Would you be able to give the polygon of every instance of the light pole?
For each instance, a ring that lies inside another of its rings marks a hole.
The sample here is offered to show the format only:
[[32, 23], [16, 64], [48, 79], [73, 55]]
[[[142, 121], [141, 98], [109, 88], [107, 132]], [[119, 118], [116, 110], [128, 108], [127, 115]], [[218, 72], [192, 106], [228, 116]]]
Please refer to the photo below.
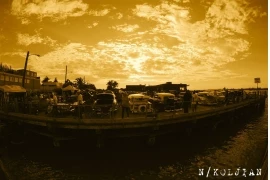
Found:
[[35, 55], [39, 57], [41, 56], [38, 54], [32, 54], [30, 55], [30, 52], [28, 50], [27, 53], [25, 63], [23, 74], [22, 85], [23, 88], [25, 84], [25, 79], [27, 67], [28, 60], [29, 56], [31, 56], [31, 55]]

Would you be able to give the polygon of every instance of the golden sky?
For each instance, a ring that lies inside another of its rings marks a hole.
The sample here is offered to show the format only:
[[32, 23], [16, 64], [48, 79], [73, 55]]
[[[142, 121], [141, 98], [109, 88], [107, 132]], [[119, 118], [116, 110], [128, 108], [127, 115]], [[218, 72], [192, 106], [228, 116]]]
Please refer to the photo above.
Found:
[[267, 25], [268, 21], [267, 0], [133, 0], [0, 0], [0, 61], [11, 66], [15, 69], [23, 68], [27, 51], [31, 54], [40, 54], [42, 57], [29, 56], [28, 69], [38, 72], [38, 76], [42, 79], [46, 76], [53, 80], [56, 76], [59, 81], [64, 81], [66, 64], [68, 68], [67, 78], [73, 81], [78, 77], [85, 77], [86, 82], [95, 84], [97, 88], [105, 88], [108, 80], [117, 80], [120, 88], [130, 84], [139, 84], [154, 85], [168, 82], [189, 84], [192, 89], [257, 87], [253, 79], [260, 76], [261, 82], [260, 87], [268, 87], [268, 32]]

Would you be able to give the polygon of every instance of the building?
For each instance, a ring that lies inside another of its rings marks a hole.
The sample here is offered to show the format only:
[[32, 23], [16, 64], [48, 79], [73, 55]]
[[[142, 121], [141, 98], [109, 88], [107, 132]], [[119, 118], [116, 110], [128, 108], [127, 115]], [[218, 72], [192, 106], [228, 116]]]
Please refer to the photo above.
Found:
[[41, 86], [41, 91], [46, 92], [50, 92], [54, 91], [58, 89], [61, 89], [62, 87], [62, 83], [57, 82], [53, 82], [49, 81], [50, 82], [43, 82]]
[[[12, 72], [8, 72], [0, 71], [0, 85], [18, 85], [22, 86], [23, 72], [25, 71], [22, 69], [20, 70], [13, 70]], [[25, 79], [25, 83], [24, 85], [26, 90], [31, 90], [35, 91], [40, 90], [40, 77], [37, 77], [37, 73], [32, 71], [27, 70], [26, 73]]]
[[172, 82], [167, 82], [164, 84], [160, 84], [159, 87], [160, 91], [168, 92], [171, 91], [185, 91], [187, 90], [187, 86], [189, 85], [185, 84], [181, 84], [183, 83], [177, 84], [172, 84]]
[[126, 90], [129, 91], [136, 91], [141, 92], [148, 91], [165, 92], [170, 92], [179, 93], [181, 91], [186, 91], [188, 85], [186, 84], [181, 84], [183, 83], [177, 84], [172, 84], [172, 82], [167, 82], [163, 84], [147, 86], [143, 85], [126, 85]]
[[130, 91], [143, 92], [145, 91], [145, 85], [126, 85], [126, 91]]

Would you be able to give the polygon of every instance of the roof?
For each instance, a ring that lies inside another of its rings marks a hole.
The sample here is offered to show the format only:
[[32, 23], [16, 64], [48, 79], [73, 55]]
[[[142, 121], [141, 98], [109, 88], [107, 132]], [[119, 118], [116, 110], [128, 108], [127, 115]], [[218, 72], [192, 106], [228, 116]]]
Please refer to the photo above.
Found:
[[78, 89], [70, 85], [66, 86], [68, 87], [62, 88], [62, 91], [74, 91]]
[[15, 85], [2, 85], [4, 86], [0, 86], [0, 91], [14, 93], [26, 92], [26, 89], [21, 86]]
[[151, 98], [149, 96], [142, 94], [131, 94], [130, 93], [129, 98], [137, 98], [135, 97], [140, 98]]

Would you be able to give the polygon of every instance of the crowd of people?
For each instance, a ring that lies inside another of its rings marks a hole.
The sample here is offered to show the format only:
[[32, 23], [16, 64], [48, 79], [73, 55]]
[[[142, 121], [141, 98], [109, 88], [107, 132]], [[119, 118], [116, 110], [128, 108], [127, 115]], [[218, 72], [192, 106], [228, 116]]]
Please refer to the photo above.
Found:
[[[11, 107], [12, 111], [21, 112], [28, 112], [33, 113], [33, 112], [37, 114], [40, 110], [44, 110], [48, 114], [53, 113], [58, 111], [57, 107], [59, 106], [59, 103], [68, 104], [73, 103], [73, 105], [81, 105], [83, 104], [92, 105], [95, 100], [95, 93], [91, 93], [79, 90], [74, 93], [64, 93], [60, 95], [55, 92], [47, 93], [31, 93], [11, 95], [4, 94], [0, 95], [1, 99], [1, 103], [0, 107], [3, 107], [4, 104], [11, 104], [12, 108]], [[182, 103], [183, 113], [196, 112], [197, 110], [200, 99], [198, 95], [198, 92], [194, 91], [186, 90], [183, 96]], [[120, 93], [116, 93], [117, 102], [121, 110], [122, 118], [130, 116], [129, 101], [128, 96], [128, 92], [123, 91]], [[227, 105], [229, 103], [236, 103], [243, 100], [247, 98], [247, 94], [243, 90], [231, 91], [224, 89], [225, 95], [224, 105]]]

